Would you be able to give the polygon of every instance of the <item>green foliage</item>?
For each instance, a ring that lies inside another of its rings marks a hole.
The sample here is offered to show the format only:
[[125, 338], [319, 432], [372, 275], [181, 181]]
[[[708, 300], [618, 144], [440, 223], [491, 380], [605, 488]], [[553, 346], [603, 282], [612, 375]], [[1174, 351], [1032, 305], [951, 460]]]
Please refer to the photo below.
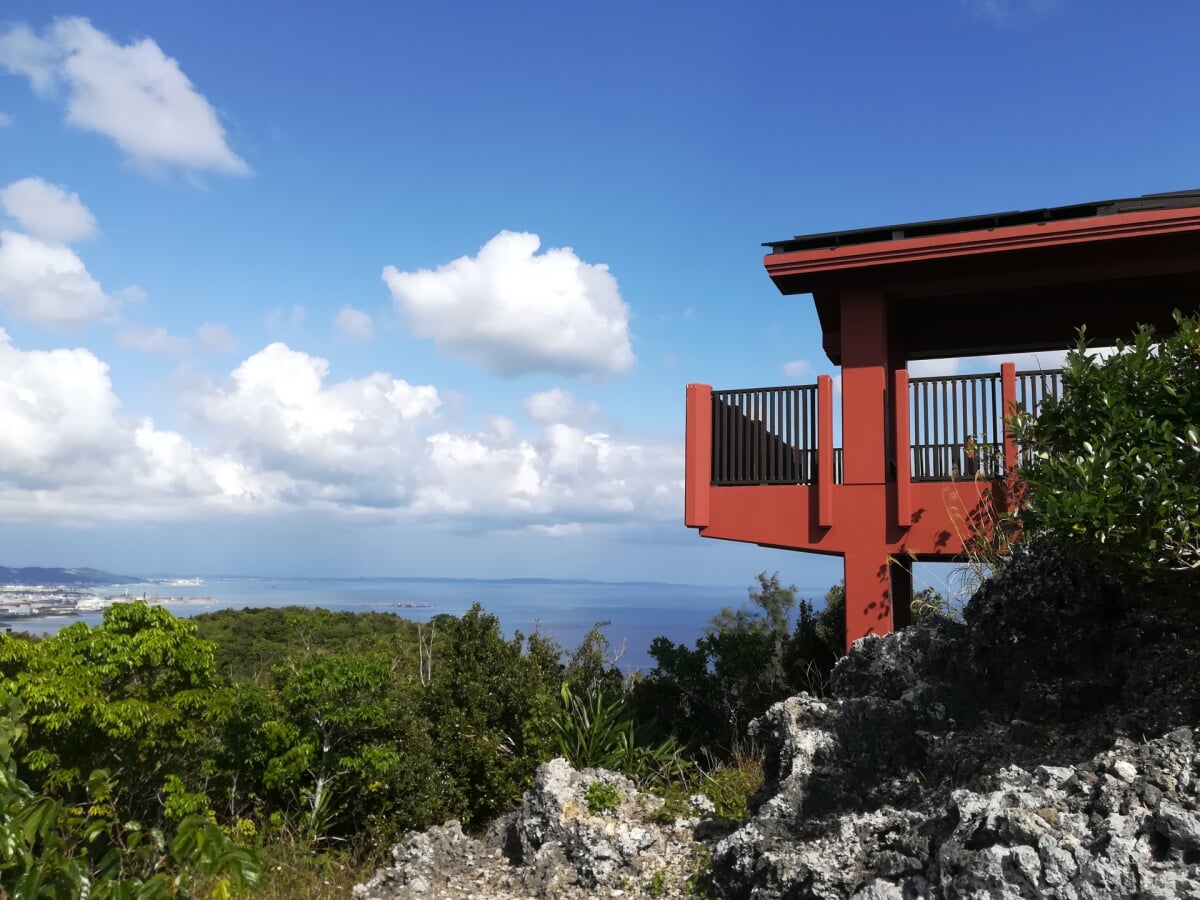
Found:
[[174, 618], [167, 610], [138, 603], [113, 605], [105, 613], [102, 625], [92, 628], [79, 622], [34, 645], [0, 636], [0, 673], [5, 685], [25, 706], [29, 727], [28, 749], [23, 759], [36, 778], [35, 788], [66, 797], [84, 783], [84, 773], [105, 768], [120, 773], [120, 789], [112, 800], [126, 817], [157, 823], [162, 818], [158, 799], [171, 777], [177, 794], [183, 785], [197, 786], [209, 744], [209, 703], [217, 687], [212, 645], [197, 636], [194, 624]]
[[0, 896], [17, 898], [84, 897], [119, 900], [160, 900], [195, 897], [226, 898], [257, 885], [262, 870], [254, 853], [233, 843], [219, 828], [200, 815], [186, 816], [171, 833], [119, 817], [112, 804], [118, 785], [108, 772], [97, 769], [86, 780], [83, 802], [73, 806], [30, 789], [17, 771], [16, 750], [27, 734], [20, 702], [0, 691], [0, 850]]
[[527, 654], [523, 637], [518, 634], [511, 640], [503, 638], [497, 617], [485, 614], [477, 603], [467, 614], [439, 625], [440, 649], [436, 652], [429, 686], [419, 696], [419, 709], [433, 742], [437, 768], [447, 788], [440, 807], [444, 818], [457, 817], [469, 827], [478, 827], [515, 804], [532, 778], [533, 770], [552, 745], [552, 717], [560, 681], [561, 666], [556, 646], [540, 637], [530, 638]]
[[620, 805], [622, 797], [619, 789], [614, 785], [597, 781], [590, 784], [585, 796], [588, 811], [592, 815], [600, 815], [617, 809]]
[[1062, 399], [1047, 399], [1037, 417], [1018, 416], [1018, 438], [1033, 460], [1021, 469], [1027, 487], [1021, 517], [1027, 535], [1052, 532], [1106, 567], [1148, 576], [1157, 570], [1200, 569], [1200, 317], [1176, 315], [1176, 332], [1160, 340], [1149, 327], [1140, 327], [1129, 344], [1119, 344], [1115, 354], [1101, 361], [1088, 354], [1084, 332], [1064, 363]]
[[606, 768], [643, 781], [655, 781], [677, 774], [683, 764], [681, 749], [672, 737], [656, 742], [638, 734], [635, 726], [633, 710], [623, 695], [609, 696], [598, 690], [591, 694], [577, 694], [565, 680], [560, 689], [561, 706], [553, 720], [559, 751], [575, 768]]
[[844, 648], [844, 593], [839, 586], [828, 593], [824, 610], [817, 612], [809, 601], [795, 598], [795, 588], [781, 586], [776, 575], [759, 574], [757, 588], [749, 590], [750, 607], [727, 608], [713, 618], [705, 634], [692, 648], [656, 637], [649, 648], [657, 666], [633, 687], [633, 702], [641, 720], [654, 719], [679, 740], [725, 754], [738, 744], [750, 720], [762, 714], [773, 703], [801, 689], [823, 694], [826, 678]]
[[363, 613], [331, 612], [323, 608], [287, 607], [213, 611], [193, 617], [199, 636], [215, 644], [215, 667], [219, 673], [243, 681], [266, 682], [275, 667], [296, 656], [318, 651], [332, 653], [347, 651], [386, 651], [401, 659], [416, 654], [417, 624], [390, 613], [370, 612]]
[[714, 803], [716, 815], [721, 818], [741, 821], [747, 819], [750, 813], [749, 800], [762, 786], [764, 779], [764, 772], [761, 755], [739, 749], [732, 754], [728, 761], [718, 764], [702, 774], [701, 792]]
[[649, 895], [655, 898], [665, 896], [668, 887], [666, 871], [658, 868], [652, 875], [646, 884], [646, 890]]

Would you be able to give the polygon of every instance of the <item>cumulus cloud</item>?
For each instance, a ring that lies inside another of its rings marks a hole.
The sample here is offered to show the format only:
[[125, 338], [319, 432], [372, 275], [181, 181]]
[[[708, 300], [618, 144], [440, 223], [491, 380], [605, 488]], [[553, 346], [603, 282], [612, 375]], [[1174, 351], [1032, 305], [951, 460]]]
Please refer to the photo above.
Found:
[[335, 329], [339, 338], [345, 342], [354, 343], [362, 343], [369, 342], [374, 338], [373, 321], [369, 314], [346, 305], [339, 312], [334, 321]]
[[117, 333], [116, 342], [124, 348], [149, 355], [170, 356], [179, 355], [189, 350], [189, 343], [187, 339], [169, 333], [165, 328], [144, 326], [135, 324], [126, 327]]
[[677, 517], [682, 503], [682, 446], [622, 441], [605, 434], [563, 424], [549, 425], [534, 440], [524, 438], [504, 419], [480, 433], [440, 433], [428, 437], [429, 453], [412, 511], [435, 518], [449, 517], [463, 525], [523, 522], [551, 526], [565, 522], [661, 520]]
[[74, 520], [192, 514], [200, 507], [232, 508], [247, 503], [259, 505], [273, 493], [273, 488], [232, 458], [204, 454], [178, 433], [156, 429], [151, 419], [124, 415], [113, 391], [108, 366], [86, 349], [27, 351], [14, 347], [7, 333], [0, 328], [0, 421], [6, 423], [0, 434], [0, 515], [13, 519], [52, 516]]
[[227, 326], [221, 323], [203, 323], [196, 329], [196, 338], [201, 347], [206, 351], [217, 354], [227, 354], [235, 352], [238, 348], [238, 342]]
[[422, 440], [416, 428], [434, 417], [441, 402], [435, 386], [417, 386], [383, 373], [326, 385], [328, 361], [293, 349], [282, 343], [273, 343], [244, 361], [232, 373], [227, 384], [192, 399], [192, 412], [222, 446], [258, 467], [288, 475], [297, 485], [298, 496], [354, 506], [395, 506], [407, 495]]
[[475, 257], [462, 257], [435, 269], [404, 273], [389, 265], [382, 272], [395, 304], [417, 336], [432, 338], [440, 352], [475, 363], [493, 374], [510, 376], [539, 371], [576, 375], [588, 373], [617, 373], [629, 371], [635, 363], [628, 328], [628, 308], [607, 265], [584, 263], [570, 248], [552, 248], [539, 255], [540, 239], [536, 234], [504, 232], [489, 240]]
[[598, 414], [599, 410], [595, 403], [582, 403], [571, 393], [558, 387], [528, 396], [522, 401], [524, 409], [532, 421], [546, 425], [559, 423], [584, 424]]
[[[433, 385], [414, 385], [387, 373], [336, 381], [327, 361], [276, 343], [246, 358], [220, 384], [189, 386], [181, 401], [187, 433], [160, 429], [150, 419], [125, 413], [113, 389], [107, 365], [88, 350], [21, 351], [0, 331], [0, 500], [0, 514], [12, 519], [40, 517], [82, 521], [122, 518], [163, 519], [204, 516], [215, 511], [248, 514], [303, 510], [416, 522], [443, 529], [568, 536], [596, 528], [618, 530], [677, 519], [682, 502], [683, 448], [679, 442], [632, 440], [562, 422], [547, 422], [526, 433], [508, 418], [492, 417], [478, 430], [448, 429], [439, 414], [443, 397]], [[552, 410], [570, 416], [573, 402]]]
[[25, 234], [0, 230], [0, 306], [15, 316], [40, 324], [56, 327], [76, 327], [109, 313], [113, 306], [113, 301], [86, 269], [79, 257], [65, 245], [44, 242]]
[[9, 184], [0, 190], [0, 205], [9, 216], [16, 221], [27, 234], [51, 242], [66, 244], [96, 235], [96, 219], [77, 195], [60, 186], [52, 185], [39, 178], [29, 177]]
[[17, 25], [0, 35], [0, 65], [13, 73], [27, 77], [36, 92], [45, 99], [65, 97], [67, 122], [75, 127], [100, 134], [113, 140], [135, 166], [152, 171], [175, 168], [187, 171], [247, 175], [251, 168], [228, 147], [224, 130], [213, 107], [184, 74], [178, 62], [164, 53], [153, 39], [145, 38], [122, 45], [91, 25], [87, 18], [57, 18], [40, 36], [24, 25]]

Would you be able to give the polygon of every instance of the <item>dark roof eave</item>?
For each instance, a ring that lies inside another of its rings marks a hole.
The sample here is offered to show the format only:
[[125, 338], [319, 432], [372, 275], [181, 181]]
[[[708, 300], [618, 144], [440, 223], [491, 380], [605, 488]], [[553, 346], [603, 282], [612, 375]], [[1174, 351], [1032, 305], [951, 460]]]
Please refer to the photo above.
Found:
[[1189, 190], [1026, 211], [1014, 211], [976, 216], [936, 220], [888, 226], [797, 236], [789, 240], [763, 243], [774, 254], [892, 241], [936, 235], [961, 233], [1045, 222], [1090, 218], [1128, 212], [1200, 207], [1200, 189]]

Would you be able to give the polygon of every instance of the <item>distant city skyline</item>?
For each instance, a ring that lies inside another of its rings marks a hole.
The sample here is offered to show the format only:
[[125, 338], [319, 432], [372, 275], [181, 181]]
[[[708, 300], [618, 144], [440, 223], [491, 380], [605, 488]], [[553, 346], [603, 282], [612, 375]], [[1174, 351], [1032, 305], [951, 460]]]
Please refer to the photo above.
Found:
[[[1200, 127], [1187, 115], [1200, 75], [1193, 44], [1200, 8], [1184, 0], [1137, 6], [1111, 0], [935, 0], [920, 4], [794, 4], [750, 11], [719, 3], [577, 6], [544, 2], [407, 6], [374, 2], [307, 13], [282, 3], [176, 5], [139, 1], [61, 5], [9, 0], [0, 28], [0, 563], [188, 574], [228, 572], [313, 578], [391, 575], [572, 578], [747, 585], [763, 569], [802, 586], [837, 582], [840, 560], [705, 540], [682, 527], [684, 385], [699, 381], [726, 388], [809, 382], [835, 370], [824, 355], [811, 298], [780, 297], [763, 272], [761, 242], [802, 234], [1196, 188]], [[922, 364], [926, 374], [994, 365], [992, 360]], [[1152, 67], [1138, 55], [1095, 48], [1155, 47]]]

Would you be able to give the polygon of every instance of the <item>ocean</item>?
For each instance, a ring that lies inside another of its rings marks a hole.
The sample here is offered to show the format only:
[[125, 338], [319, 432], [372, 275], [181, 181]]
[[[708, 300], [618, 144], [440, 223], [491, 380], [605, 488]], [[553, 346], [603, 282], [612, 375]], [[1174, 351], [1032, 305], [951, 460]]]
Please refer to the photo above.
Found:
[[[610, 620], [605, 632], [612, 647], [626, 647], [617, 664], [626, 672], [654, 667], [648, 651], [654, 637], [661, 636], [690, 645], [702, 635], [707, 622], [725, 606], [737, 607], [747, 600], [747, 588], [644, 583], [414, 580], [406, 579], [332, 580], [211, 578], [198, 585], [141, 584], [96, 591], [107, 596], [160, 597], [162, 605], [181, 618], [225, 608], [300, 606], [355, 612], [393, 612], [405, 618], [424, 622], [436, 614], [462, 615], [477, 601], [486, 612], [496, 616], [507, 636], [519, 631], [528, 635], [536, 626], [553, 637], [568, 652], [577, 646], [595, 622]], [[49, 616], [7, 620], [2, 625], [39, 634], [53, 633], [77, 620], [99, 625], [103, 612], [87, 612], [74, 616]], [[798, 596], [821, 598], [825, 589], [798, 590]], [[427, 608], [404, 608], [402, 604], [428, 604]]]

